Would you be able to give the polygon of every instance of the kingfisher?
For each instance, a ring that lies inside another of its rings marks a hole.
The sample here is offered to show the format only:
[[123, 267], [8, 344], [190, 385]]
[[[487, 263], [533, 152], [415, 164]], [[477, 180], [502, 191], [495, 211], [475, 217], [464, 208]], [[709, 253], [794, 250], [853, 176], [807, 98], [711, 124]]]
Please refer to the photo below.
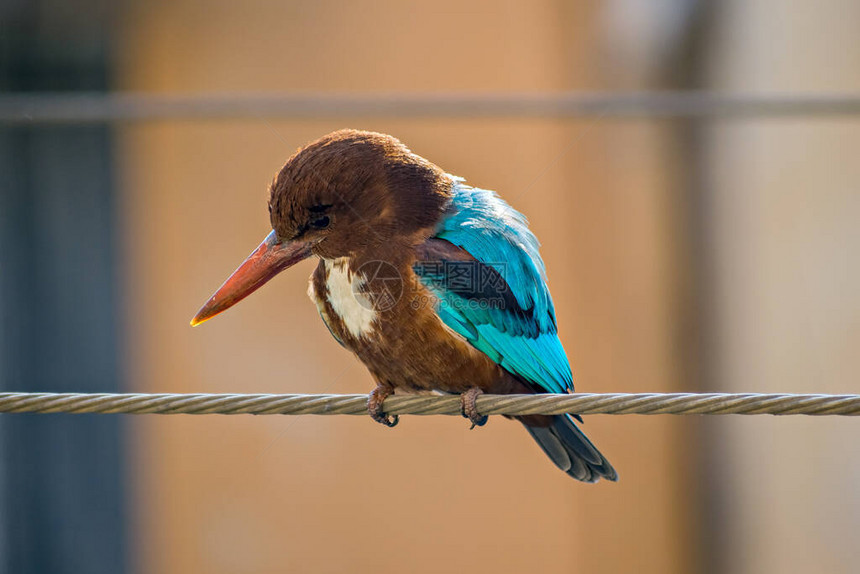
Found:
[[[571, 369], [558, 335], [556, 317], [537, 240], [524, 217], [492, 191], [474, 187], [418, 155], [391, 135], [349, 129], [336, 131], [306, 145], [290, 157], [271, 183], [268, 205], [272, 231], [204, 305], [190, 323], [196, 326], [239, 302], [282, 271], [311, 256], [320, 259], [310, 278], [308, 293], [333, 337], [362, 361], [377, 384], [368, 397], [367, 409], [373, 420], [393, 428], [399, 419], [384, 412], [384, 400], [395, 392], [459, 393], [462, 413], [475, 427], [487, 423], [475, 405], [480, 394], [572, 393], [574, 389]], [[617, 480], [617, 472], [577, 425], [582, 417], [567, 414], [515, 416], [558, 468], [579, 481]]]

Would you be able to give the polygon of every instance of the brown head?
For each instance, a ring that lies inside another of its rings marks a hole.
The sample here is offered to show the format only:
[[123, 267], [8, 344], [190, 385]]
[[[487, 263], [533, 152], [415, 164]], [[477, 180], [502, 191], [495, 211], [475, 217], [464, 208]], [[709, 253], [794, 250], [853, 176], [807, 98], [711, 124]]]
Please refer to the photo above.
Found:
[[312, 255], [328, 259], [357, 256], [380, 249], [408, 249], [430, 236], [450, 200], [451, 181], [440, 168], [413, 153], [394, 137], [379, 133], [340, 129], [307, 145], [289, 158], [272, 183], [268, 205], [273, 231], [209, 300], [192, 320], [192, 325], [197, 325], [225, 310], [256, 290], [281, 271]]

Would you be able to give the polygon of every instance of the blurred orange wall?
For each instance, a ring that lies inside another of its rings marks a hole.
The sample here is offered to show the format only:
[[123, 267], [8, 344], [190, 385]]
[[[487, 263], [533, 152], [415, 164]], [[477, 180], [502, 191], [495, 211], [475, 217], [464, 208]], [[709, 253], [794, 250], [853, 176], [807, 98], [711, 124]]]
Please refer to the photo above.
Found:
[[[675, 305], [678, 294], [672, 232], [675, 227], [665, 132], [651, 124], [631, 122], [515, 120], [355, 120], [168, 122], [125, 127], [121, 133], [130, 373], [136, 390], [151, 392], [367, 392], [373, 385], [364, 369], [332, 340], [305, 294], [310, 262], [288, 272], [234, 310], [193, 331], [187, 323], [197, 308], [269, 230], [265, 205], [267, 184], [286, 158], [301, 144], [342, 126], [395, 134], [415, 151], [477, 185], [495, 189], [528, 216], [542, 241], [561, 330], [580, 391], [678, 391]], [[620, 484], [581, 485], [556, 470], [518, 425], [501, 419], [471, 433], [459, 418], [407, 417], [392, 431], [360, 417], [144, 417], [134, 421], [135, 560], [141, 572], [390, 572], [489, 571], [670, 573], [691, 571], [696, 541], [685, 434], [690, 423], [666, 417], [588, 417], [585, 429], [621, 472]], [[476, 3], [401, 3], [191, 2], [132, 3], [125, 15], [117, 71], [122, 89], [166, 92], [324, 90], [347, 91], [553, 90], [602, 88], [599, 23], [588, 2]]]

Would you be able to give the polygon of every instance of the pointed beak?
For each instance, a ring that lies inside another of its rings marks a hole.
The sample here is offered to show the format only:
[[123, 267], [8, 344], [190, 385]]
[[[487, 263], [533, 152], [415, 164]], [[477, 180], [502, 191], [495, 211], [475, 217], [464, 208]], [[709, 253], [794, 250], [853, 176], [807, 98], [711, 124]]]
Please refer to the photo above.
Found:
[[272, 231], [257, 248], [223, 284], [198, 312], [191, 321], [192, 326], [198, 325], [231, 307], [258, 289], [277, 274], [310, 256], [313, 244], [309, 242], [288, 241], [278, 242], [275, 231]]

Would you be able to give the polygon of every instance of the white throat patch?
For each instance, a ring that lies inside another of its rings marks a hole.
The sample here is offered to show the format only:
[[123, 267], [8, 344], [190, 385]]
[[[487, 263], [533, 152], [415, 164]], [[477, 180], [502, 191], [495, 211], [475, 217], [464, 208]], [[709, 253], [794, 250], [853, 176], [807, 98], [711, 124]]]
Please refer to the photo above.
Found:
[[373, 330], [373, 323], [378, 318], [370, 299], [363, 295], [361, 289], [367, 280], [361, 273], [354, 273], [350, 270], [346, 257], [334, 260], [324, 260], [327, 273], [327, 298], [334, 311], [343, 323], [351, 335], [356, 338], [368, 336]]

